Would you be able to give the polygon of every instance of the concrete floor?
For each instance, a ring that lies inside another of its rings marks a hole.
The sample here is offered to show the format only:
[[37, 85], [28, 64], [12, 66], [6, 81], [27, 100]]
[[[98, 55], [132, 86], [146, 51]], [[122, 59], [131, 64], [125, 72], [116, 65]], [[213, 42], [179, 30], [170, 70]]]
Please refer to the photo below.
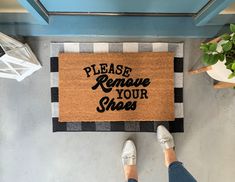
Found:
[[[107, 181], [118, 182], [123, 181], [123, 173], [120, 158], [121, 149], [124, 141], [128, 138], [133, 138], [137, 144], [138, 152], [138, 159], [139, 181], [148, 182], [167, 181], [167, 171], [163, 164], [163, 157], [161, 149], [156, 140], [155, 134], [147, 133], [52, 133], [50, 102], [49, 69], [49, 44], [51, 40], [77, 40], [72, 38], [27, 38], [27, 41], [32, 48], [43, 65], [42, 69], [20, 83], [12, 80], [8, 80], [0, 79], [0, 182], [79, 182], [100, 182]], [[194, 76], [188, 75], [187, 71], [200, 56], [198, 48], [201, 40], [195, 39], [185, 39], [185, 78], [184, 82], [185, 120], [185, 133], [175, 134], [176, 148], [178, 158], [200, 182], [232, 182], [235, 178], [235, 169], [234, 165], [235, 161], [234, 153], [235, 149], [235, 91], [231, 89], [219, 90], [212, 89], [212, 82], [206, 74]], [[146, 42], [150, 40], [144, 39]]]

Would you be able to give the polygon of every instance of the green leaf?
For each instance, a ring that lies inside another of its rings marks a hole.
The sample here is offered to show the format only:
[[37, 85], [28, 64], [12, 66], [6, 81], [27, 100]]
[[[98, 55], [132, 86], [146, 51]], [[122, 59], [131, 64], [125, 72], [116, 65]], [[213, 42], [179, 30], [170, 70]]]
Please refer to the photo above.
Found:
[[215, 60], [214, 61], [218, 62], [220, 59], [220, 54], [214, 54], [214, 58]]
[[230, 28], [231, 32], [235, 33], [235, 25], [234, 24], [230, 24]]
[[216, 55], [209, 54], [208, 56], [207, 65], [212, 65], [217, 63], [218, 61], [218, 56]]
[[225, 63], [227, 69], [232, 70], [232, 64], [234, 63], [230, 63], [226, 65]]
[[232, 38], [233, 44], [235, 44], [235, 33]]
[[228, 34], [226, 33], [220, 36], [222, 38], [220, 39], [227, 40], [228, 40], [232, 37]]
[[210, 57], [209, 60], [211, 64], [212, 65], [217, 63], [219, 59], [218, 56], [218, 54], [214, 54], [216, 55], [211, 55], [211, 59]]
[[233, 79], [231, 78], [235, 77], [235, 73], [234, 72], [232, 73], [228, 76], [228, 79]]
[[220, 61], [224, 61], [224, 55], [220, 53], [219, 55], [218, 53], [218, 58]]
[[205, 52], [208, 52], [209, 48], [210, 47], [206, 44], [201, 43], [203, 44], [200, 45], [200, 49]]
[[232, 63], [231, 69], [235, 71], [235, 63]]
[[208, 65], [209, 55], [208, 54], [204, 54], [203, 57], [203, 61], [202, 62], [207, 65]]
[[209, 51], [214, 52], [215, 52], [217, 47], [217, 43], [211, 43], [209, 46]]
[[223, 44], [222, 45], [223, 51], [226, 52], [232, 49], [232, 44], [229, 40], [227, 43]]
[[233, 59], [226, 57], [226, 61], [225, 65], [227, 65], [231, 63], [233, 63]]
[[235, 50], [233, 48], [230, 52], [234, 54], [235, 54]]

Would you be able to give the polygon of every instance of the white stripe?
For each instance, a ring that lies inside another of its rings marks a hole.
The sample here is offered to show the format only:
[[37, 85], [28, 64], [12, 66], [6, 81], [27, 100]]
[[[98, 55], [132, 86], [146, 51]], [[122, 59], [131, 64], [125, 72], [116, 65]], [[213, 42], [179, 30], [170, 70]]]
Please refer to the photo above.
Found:
[[80, 52], [79, 45], [79, 43], [64, 43], [64, 52]]
[[154, 52], [167, 52], [168, 50], [168, 43], [152, 43], [153, 51]]
[[54, 55], [54, 51], [55, 53], [54, 48], [55, 43], [51, 43], [50, 46], [50, 57], [54, 57], [58, 55]]
[[176, 43], [177, 47], [176, 45], [175, 57], [178, 57], [183, 58], [183, 45], [185, 44], [181, 43]]
[[53, 102], [55, 103], [51, 103], [52, 115], [52, 117], [59, 117], [59, 103], [57, 102]]
[[50, 75], [50, 86], [53, 87], [58, 87], [59, 83], [59, 79], [58, 79], [59, 77], [59, 73], [57, 72], [51, 72]]
[[50, 48], [50, 57], [57, 57], [59, 53], [64, 51], [64, 43], [51, 43]]
[[184, 116], [183, 107], [183, 103], [176, 103], [174, 104], [175, 106], [175, 118], [183, 118]]
[[109, 52], [109, 44], [107, 43], [94, 43], [93, 46], [95, 54], [96, 53], [100, 53], [104, 52], [105, 53]]
[[174, 75], [174, 87], [177, 88], [183, 88], [183, 73], [179, 73], [175, 72]]
[[138, 52], [138, 43], [123, 43], [123, 52]]

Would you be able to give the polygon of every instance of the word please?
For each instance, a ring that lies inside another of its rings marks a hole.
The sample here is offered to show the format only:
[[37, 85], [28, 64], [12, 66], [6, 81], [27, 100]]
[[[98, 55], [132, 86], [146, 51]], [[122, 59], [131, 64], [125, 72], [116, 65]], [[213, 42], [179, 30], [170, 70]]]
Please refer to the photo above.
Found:
[[112, 79], [107, 76], [109, 75], [101, 75], [96, 78], [96, 84], [91, 88], [94, 90], [98, 88], [100, 86], [102, 90], [106, 93], [110, 92], [111, 91], [113, 87], [137, 87], [141, 86], [146, 87], [150, 84], [150, 79], [148, 78], [139, 78], [135, 79], [131, 78], [125, 79], [127, 78], [120, 78]]
[[105, 63], [102, 63], [98, 65], [94, 64], [90, 65], [92, 66], [86, 67], [83, 69], [86, 73], [87, 77], [89, 77], [92, 75], [90, 74], [96, 75], [101, 74], [105, 74], [109, 73], [110, 74], [114, 74], [121, 75], [125, 77], [129, 77], [130, 75], [130, 71], [131, 73], [132, 69], [126, 66], [120, 65], [114, 65], [113, 63], [109, 64], [109, 65]]

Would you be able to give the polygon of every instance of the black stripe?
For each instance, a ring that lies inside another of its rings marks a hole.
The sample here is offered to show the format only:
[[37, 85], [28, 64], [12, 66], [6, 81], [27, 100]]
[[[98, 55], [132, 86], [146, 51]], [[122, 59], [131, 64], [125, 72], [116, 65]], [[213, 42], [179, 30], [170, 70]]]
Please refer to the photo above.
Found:
[[184, 132], [184, 118], [175, 118], [175, 121], [171, 122], [169, 122], [169, 131], [173, 133], [178, 132]]
[[51, 102], [59, 102], [58, 88], [59, 87], [51, 87]]
[[[175, 121], [173, 121], [161, 123], [163, 125], [167, 128], [168, 128], [171, 133], [180, 132], [184, 132], [184, 118], [176, 118]], [[52, 117], [53, 123], [53, 132], [62, 131], [67, 131], [67, 122], [59, 122], [57, 117], [53, 118]], [[146, 122], [140, 122], [140, 133], [141, 132], [156, 132], [156, 128], [154, 128], [154, 122], [150, 121], [148, 122], [144, 121]], [[95, 122], [82, 122], [82, 130], [76, 131], [78, 132], [93, 131], [97, 131]], [[111, 122], [111, 130], [109, 131], [123, 131], [124, 133], [124, 122]], [[133, 131], [135, 132], [139, 132], [139, 131]], [[169, 128], [168, 126], [169, 124]]]
[[120, 121], [116, 122], [110, 122], [111, 127], [111, 131], [124, 131], [125, 129], [125, 127], [124, 122]]
[[81, 127], [82, 131], [96, 131], [96, 126], [95, 122], [81, 122]]
[[175, 101], [173, 102], [178, 103], [182, 103], [183, 101], [183, 88], [174, 88], [174, 99]]
[[58, 117], [54, 117], [53, 119], [52, 117], [53, 128], [53, 132], [60, 131], [67, 131], [67, 123], [65, 122], [59, 122]]
[[50, 60], [50, 71], [53, 72], [58, 72], [59, 71], [58, 62], [58, 57], [51, 57]]
[[154, 122], [152, 121], [142, 121], [144, 122], [140, 122], [140, 132], [154, 132]]
[[174, 60], [174, 72], [183, 72], [183, 58], [179, 58], [175, 57]]
[[157, 128], [160, 124], [161, 125], [165, 126], [169, 131], [169, 122], [172, 122], [170, 121], [155, 121], [154, 124], [154, 132], [158, 131], [157, 130]]

